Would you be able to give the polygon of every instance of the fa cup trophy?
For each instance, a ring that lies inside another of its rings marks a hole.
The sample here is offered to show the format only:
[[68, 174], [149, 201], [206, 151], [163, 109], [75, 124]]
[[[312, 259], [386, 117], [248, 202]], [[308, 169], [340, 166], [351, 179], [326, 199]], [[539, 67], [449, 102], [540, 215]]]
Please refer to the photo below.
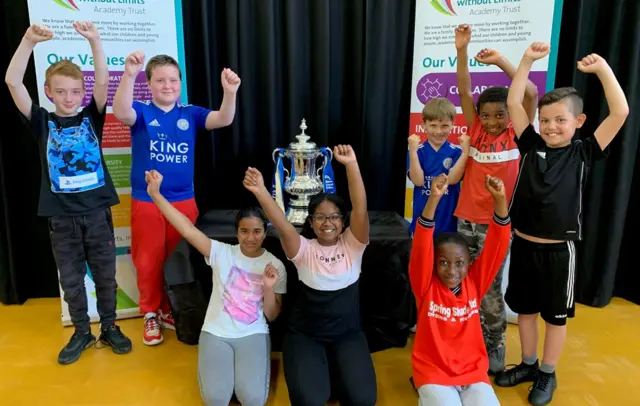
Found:
[[[295, 137], [298, 141], [290, 143], [288, 148], [276, 148], [272, 154], [273, 160], [276, 165], [272, 186], [272, 195], [280, 207], [285, 213], [290, 223], [299, 226], [304, 224], [308, 215], [308, 207], [311, 197], [322, 192], [335, 193], [335, 188], [333, 172], [331, 164], [332, 158], [332, 151], [326, 147], [317, 147], [315, 143], [309, 141], [310, 137], [304, 132], [307, 128], [305, 119], [303, 119], [300, 128], [303, 132]], [[283, 189], [291, 195], [287, 209], [285, 207]], [[291, 161], [290, 170], [285, 169], [283, 160], [288, 157]], [[324, 159], [316, 170], [316, 162], [320, 156]]]

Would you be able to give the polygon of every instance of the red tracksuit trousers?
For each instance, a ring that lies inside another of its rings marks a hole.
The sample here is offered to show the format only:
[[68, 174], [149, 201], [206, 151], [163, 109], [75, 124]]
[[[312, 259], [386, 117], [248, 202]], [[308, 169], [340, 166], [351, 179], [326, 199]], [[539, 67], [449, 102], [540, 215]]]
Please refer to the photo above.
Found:
[[[154, 203], [131, 199], [131, 240], [132, 258], [137, 274], [137, 283], [140, 295], [139, 300], [139, 307], [142, 314], [151, 312], [156, 313], [160, 310], [168, 314], [170, 310], [169, 302], [164, 289], [163, 263], [173, 250], [182, 237], [177, 231], [166, 219]], [[199, 215], [195, 199], [191, 199], [183, 201], [171, 203], [176, 208], [194, 223]]]

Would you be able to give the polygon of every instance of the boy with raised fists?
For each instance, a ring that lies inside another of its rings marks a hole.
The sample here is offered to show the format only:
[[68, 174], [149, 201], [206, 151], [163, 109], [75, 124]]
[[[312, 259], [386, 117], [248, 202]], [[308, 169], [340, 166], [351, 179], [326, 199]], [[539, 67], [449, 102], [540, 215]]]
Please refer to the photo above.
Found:
[[69, 60], [63, 59], [51, 65], [46, 72], [45, 92], [55, 106], [55, 112], [50, 112], [34, 103], [22, 81], [30, 56], [35, 46], [54, 37], [53, 32], [44, 25], [33, 24], [28, 28], [8, 67], [5, 80], [15, 103], [38, 145], [42, 169], [38, 214], [47, 217], [52, 248], [59, 274], [59, 280], [75, 331], [67, 345], [59, 353], [58, 360], [59, 364], [70, 364], [78, 360], [82, 352], [94, 344], [96, 339], [91, 332], [85, 284], [88, 264], [95, 284], [97, 305], [101, 325], [99, 341], [112, 347], [114, 353], [123, 354], [132, 350], [131, 342], [116, 325], [116, 251], [111, 206], [118, 204], [119, 200], [101, 150], [102, 132], [105, 121], [109, 78], [106, 59], [98, 30], [92, 22], [75, 22], [72, 27], [89, 42], [93, 55], [95, 79], [91, 99], [88, 105], [82, 108], [85, 92], [85, 75], [79, 67]]
[[[583, 100], [574, 88], [557, 88], [544, 95], [539, 102], [540, 134], [531, 125], [523, 105], [523, 98], [528, 74], [534, 62], [547, 56], [550, 50], [549, 44], [535, 42], [527, 49], [518, 68], [508, 95], [508, 107], [522, 157], [520, 173], [510, 212], [515, 234], [512, 245], [509, 284], [504, 298], [512, 310], [518, 314], [518, 325], [522, 350], [522, 364], [496, 375], [495, 383], [500, 386], [512, 386], [528, 381], [535, 381], [529, 396], [529, 402], [534, 405], [545, 405], [551, 402], [557, 384], [555, 369], [566, 339], [566, 320], [575, 314], [574, 286], [576, 253], [574, 242], [582, 239], [583, 192], [589, 168], [597, 161], [606, 158], [606, 149], [623, 125], [629, 112], [626, 98], [613, 72], [605, 60], [596, 54], [591, 54], [578, 61], [577, 66], [581, 72], [595, 74], [601, 81], [609, 108], [609, 115], [594, 132], [581, 139], [576, 136], [576, 130], [584, 125]], [[545, 340], [542, 364], [538, 366], [537, 349], [538, 333], [537, 314], [545, 321]]]
[[120, 121], [131, 128], [132, 161], [131, 176], [132, 197], [131, 204], [131, 225], [132, 257], [136, 269], [140, 294], [139, 304], [141, 313], [145, 315], [143, 343], [147, 345], [156, 345], [162, 343], [163, 338], [160, 328], [175, 329], [175, 324], [165, 292], [162, 265], [182, 237], [164, 217], [148, 194], [144, 171], [156, 170], [165, 176], [160, 192], [170, 203], [194, 223], [198, 215], [193, 189], [195, 139], [197, 131], [202, 129], [211, 130], [230, 125], [235, 115], [236, 94], [240, 84], [240, 77], [229, 69], [224, 69], [221, 74], [224, 97], [219, 111], [213, 111], [206, 108], [179, 104], [182, 74], [177, 61], [168, 55], [156, 55], [147, 62], [145, 70], [146, 81], [152, 95], [152, 101], [141, 102], [133, 100], [134, 84], [145, 63], [145, 53], [137, 50], [126, 58], [125, 69], [113, 103], [113, 113]]

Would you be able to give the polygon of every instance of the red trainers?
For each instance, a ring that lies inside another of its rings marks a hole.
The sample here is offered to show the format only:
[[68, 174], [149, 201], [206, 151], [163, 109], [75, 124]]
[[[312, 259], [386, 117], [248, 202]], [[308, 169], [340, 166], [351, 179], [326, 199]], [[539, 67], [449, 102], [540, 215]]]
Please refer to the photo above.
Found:
[[165, 313], [161, 311], [159, 311], [160, 317], [160, 324], [162, 328], [167, 329], [175, 330], [175, 321], [171, 313]]
[[160, 330], [160, 326], [157, 318], [155, 314], [152, 314], [150, 317], [145, 316], [144, 323], [144, 328], [143, 343], [146, 345], [151, 346], [160, 344], [164, 340]]

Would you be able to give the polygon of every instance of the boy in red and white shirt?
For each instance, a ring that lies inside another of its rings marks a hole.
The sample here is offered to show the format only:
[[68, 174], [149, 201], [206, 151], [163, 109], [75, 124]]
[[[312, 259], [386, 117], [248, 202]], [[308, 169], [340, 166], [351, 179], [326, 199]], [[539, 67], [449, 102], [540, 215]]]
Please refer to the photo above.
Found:
[[479, 313], [481, 300], [490, 287], [503, 262], [509, 247], [511, 230], [505, 186], [501, 179], [486, 175], [485, 186], [494, 199], [494, 216], [489, 225], [485, 244], [479, 256], [472, 264], [468, 245], [464, 237], [457, 233], [444, 233], [433, 239], [435, 209], [448, 187], [447, 176], [443, 174], [432, 181], [431, 194], [416, 227], [409, 266], [409, 274], [418, 309], [418, 325], [412, 356], [413, 378], [420, 397], [420, 405], [500, 405], [488, 377], [488, 356], [483, 337]]

